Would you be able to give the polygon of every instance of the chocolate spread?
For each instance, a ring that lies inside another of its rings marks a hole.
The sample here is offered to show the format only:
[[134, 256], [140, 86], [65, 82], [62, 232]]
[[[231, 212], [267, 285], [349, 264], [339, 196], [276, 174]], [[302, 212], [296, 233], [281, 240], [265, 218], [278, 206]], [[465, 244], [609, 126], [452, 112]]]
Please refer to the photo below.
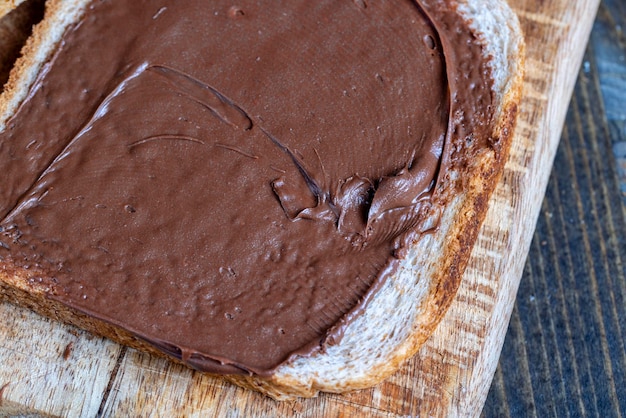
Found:
[[109, 1], [92, 2], [80, 20], [71, 26], [0, 138], [0, 259], [25, 269], [50, 288], [48, 297], [123, 328], [194, 367], [210, 372], [269, 374], [293, 355], [308, 355], [341, 338], [343, 328], [394, 269], [406, 246], [419, 234], [436, 227], [450, 166], [461, 165], [473, 147], [487, 145], [488, 115], [492, 104], [490, 75], [480, 46], [452, 7], [430, 7], [410, 1], [293, 0], [277, 1]]

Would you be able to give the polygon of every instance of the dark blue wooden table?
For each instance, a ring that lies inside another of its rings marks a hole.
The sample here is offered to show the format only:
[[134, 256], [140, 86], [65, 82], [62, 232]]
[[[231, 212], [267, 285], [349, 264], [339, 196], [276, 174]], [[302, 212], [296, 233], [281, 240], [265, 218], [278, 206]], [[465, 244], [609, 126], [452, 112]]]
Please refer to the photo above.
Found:
[[626, 61], [626, 0], [603, 0], [601, 4], [570, 105], [559, 148], [517, 298], [497, 371], [483, 413], [483, 417], [565, 417], [570, 416], [621, 417], [626, 415]]

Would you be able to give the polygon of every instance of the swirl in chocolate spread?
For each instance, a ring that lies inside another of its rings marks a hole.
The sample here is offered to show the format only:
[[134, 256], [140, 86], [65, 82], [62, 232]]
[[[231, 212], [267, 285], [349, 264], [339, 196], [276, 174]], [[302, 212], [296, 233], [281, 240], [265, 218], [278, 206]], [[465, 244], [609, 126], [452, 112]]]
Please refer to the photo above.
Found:
[[435, 226], [441, 198], [435, 188], [446, 182], [447, 166], [464, 162], [456, 156], [462, 145], [482, 136], [490, 104], [489, 76], [477, 46], [452, 9], [423, 7], [412, 1], [284, 1], [268, 3], [246, 0], [237, 3], [159, 0], [140, 2], [113, 0], [92, 3], [79, 22], [72, 26], [0, 138], [0, 164], [4, 177], [0, 193], [0, 258], [31, 271], [50, 287], [49, 296], [78, 310], [123, 327], [196, 368], [219, 373], [270, 373], [292, 355], [307, 355], [341, 337], [341, 331], [395, 267], [395, 260], [417, 233]]

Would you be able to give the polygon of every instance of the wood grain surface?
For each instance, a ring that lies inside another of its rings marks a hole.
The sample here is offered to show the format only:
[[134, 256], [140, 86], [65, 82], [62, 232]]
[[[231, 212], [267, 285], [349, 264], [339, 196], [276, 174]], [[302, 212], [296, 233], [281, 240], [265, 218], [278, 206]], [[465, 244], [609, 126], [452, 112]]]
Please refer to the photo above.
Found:
[[560, 417], [573, 416], [618, 417], [626, 415], [626, 226], [626, 39], [626, 3], [622, 0], [605, 0], [601, 4], [567, 116], [564, 130], [517, 298], [509, 329], [493, 384], [483, 412], [483, 417]]
[[[610, 215], [612, 221], [621, 218], [623, 227], [624, 212], [589, 186], [609, 170], [600, 158], [593, 163], [572, 149], [556, 164], [567, 168], [560, 177], [563, 189], [578, 187], [579, 170], [571, 168], [575, 157], [582, 160], [586, 193], [557, 207], [541, 205], [574, 84], [599, 0], [510, 0], [510, 4], [518, 14], [527, 38], [527, 75], [518, 129], [504, 176], [495, 193], [486, 220], [456, 300], [441, 325], [420, 352], [397, 373], [377, 387], [345, 395], [323, 395], [315, 399], [279, 403], [163, 360], [131, 350], [6, 304], [0, 304], [0, 414], [38, 414], [44, 416], [372, 416], [376, 417], [413, 416], [478, 416], [482, 410], [495, 369], [529, 248], [531, 256], [524, 276], [523, 289], [539, 272], [562, 268], [559, 257], [567, 257], [573, 274], [560, 276], [560, 282], [550, 284], [563, 292], [554, 309], [549, 299], [541, 309], [523, 311], [520, 301], [513, 317], [511, 333], [521, 329], [520, 322], [538, 320], [560, 306], [570, 316], [551, 318], [561, 322], [547, 329], [550, 334], [539, 342], [526, 338], [507, 346], [484, 414], [523, 416], [529, 411], [543, 417], [543, 411], [562, 411], [541, 405], [534, 395], [546, 381], [535, 381], [548, 376], [550, 386], [559, 389], [545, 396], [560, 395], [566, 404], [586, 389], [597, 366], [602, 365], [613, 390], [601, 394], [597, 388], [591, 401], [576, 401], [581, 407], [563, 409], [569, 413], [596, 411], [587, 403], [607, 399], [608, 405], [620, 407], [618, 384], [623, 384], [623, 336], [619, 352], [606, 337], [615, 326], [623, 330], [624, 294], [606, 292], [598, 277], [624, 280], [622, 263], [611, 269], [615, 241], [623, 240], [618, 229], [602, 228], [604, 243], [597, 252], [592, 237], [575, 232], [569, 220], [596, 222]], [[576, 369], [579, 356], [557, 357], [543, 348], [555, 341], [556, 330], [565, 327], [571, 338], [587, 338], [569, 325], [572, 318], [584, 324], [589, 334], [598, 334], [600, 343], [586, 347], [587, 369]], [[574, 237], [586, 243], [585, 266], [596, 270], [594, 290], [582, 295], [568, 292], [588, 270], [577, 270], [578, 262], [567, 248], [567, 239]], [[564, 224], [539, 223], [538, 234], [548, 228], [551, 240], [531, 242], [539, 212], [557, 214]], [[578, 120], [569, 115], [563, 141], [579, 138], [579, 126], [589, 127], [589, 120]], [[577, 390], [561, 379], [573, 368], [583, 377]], [[600, 155], [606, 147], [596, 139], [589, 146]], [[507, 373], [513, 363], [520, 386]], [[541, 374], [556, 364], [561, 374]], [[537, 265], [533, 263], [537, 252], [545, 258]], [[536, 353], [540, 353], [539, 372], [535, 371]], [[605, 309], [602, 297], [610, 301]], [[547, 246], [552, 252], [543, 254]]]

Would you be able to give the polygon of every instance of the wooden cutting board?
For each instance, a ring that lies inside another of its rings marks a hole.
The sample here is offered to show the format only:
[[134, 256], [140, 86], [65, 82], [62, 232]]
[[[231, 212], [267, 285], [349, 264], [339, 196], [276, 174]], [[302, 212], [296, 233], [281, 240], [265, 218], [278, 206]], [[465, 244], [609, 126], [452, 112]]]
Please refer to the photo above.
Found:
[[480, 414], [495, 370], [556, 149], [570, 97], [598, 5], [599, 0], [509, 0], [521, 21], [527, 44], [527, 68], [521, 112], [511, 154], [502, 179], [491, 201], [491, 206], [456, 299], [442, 323], [420, 352], [397, 373], [375, 388], [344, 395], [322, 395], [315, 399], [280, 403], [171, 363], [87, 334], [75, 328], [58, 324], [8, 304], [0, 304], [0, 415], [37, 414], [48, 416], [247, 416], [301, 416], [305, 417], [364, 416], [382, 417], [405, 416], [476, 416]]

